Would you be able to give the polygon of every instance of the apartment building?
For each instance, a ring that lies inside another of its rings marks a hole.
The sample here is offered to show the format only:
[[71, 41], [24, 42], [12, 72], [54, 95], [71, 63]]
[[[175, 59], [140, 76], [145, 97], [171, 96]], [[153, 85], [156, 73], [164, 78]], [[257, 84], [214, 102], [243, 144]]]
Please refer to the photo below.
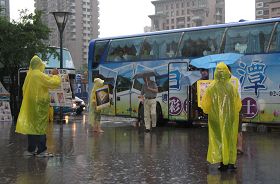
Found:
[[57, 11], [68, 11], [72, 13], [68, 16], [68, 21], [65, 28], [63, 38], [63, 47], [68, 48], [70, 51], [73, 58], [76, 69], [81, 69], [82, 67], [87, 65], [88, 51], [88, 45], [90, 40], [98, 37], [99, 33], [99, 4], [98, 0], [69, 0], [65, 1], [61, 0], [47, 0], [49, 1], [41, 0], [35, 0], [35, 8], [43, 12], [42, 20], [51, 29], [52, 33], [50, 34], [49, 45], [54, 46], [59, 46], [59, 34], [55, 20], [53, 16], [50, 12]]
[[0, 16], [5, 17], [6, 17], [9, 22], [10, 20], [10, 13], [9, 0], [0, 0]]
[[256, 0], [255, 3], [255, 15], [256, 19], [263, 19], [279, 17], [280, 15], [280, 0]]
[[151, 26], [153, 31], [165, 30], [172, 29], [190, 27], [215, 24], [220, 24], [225, 22], [225, 0], [158, 0], [156, 1], [152, 1], [152, 3], [155, 7], [155, 15], [149, 15], [151, 22]]

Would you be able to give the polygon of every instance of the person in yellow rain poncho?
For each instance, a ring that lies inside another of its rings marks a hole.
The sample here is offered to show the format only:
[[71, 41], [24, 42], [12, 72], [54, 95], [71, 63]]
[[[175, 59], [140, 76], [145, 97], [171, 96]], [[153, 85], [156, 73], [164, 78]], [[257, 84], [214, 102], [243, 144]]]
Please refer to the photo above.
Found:
[[214, 75], [214, 79], [206, 90], [205, 94], [202, 99], [202, 108], [204, 113], [208, 114], [209, 144], [208, 146], [207, 161], [213, 164], [217, 163], [221, 164], [218, 170], [224, 171], [228, 169], [232, 170], [236, 169], [235, 165], [237, 154], [237, 148], [236, 150], [239, 119], [239, 112], [241, 108], [241, 100], [237, 88], [233, 86], [230, 82], [231, 74], [227, 66], [222, 62], [216, 66], [216, 69]]
[[94, 132], [104, 133], [102, 132], [104, 132], [101, 128], [100, 122], [101, 118], [100, 110], [97, 110], [97, 103], [96, 90], [102, 87], [103, 87], [104, 82], [105, 81], [99, 78], [95, 78], [94, 81], [93, 88], [91, 92], [90, 100], [89, 115], [89, 119], [90, 123], [93, 127]]
[[50, 156], [52, 154], [47, 153], [46, 140], [46, 135], [47, 127], [49, 120], [49, 113], [50, 100], [49, 89], [54, 89], [60, 86], [61, 82], [61, 79], [58, 75], [58, 70], [53, 68], [51, 77], [44, 73], [45, 65], [39, 57], [35, 55], [30, 62], [29, 70], [25, 79], [22, 90], [23, 90], [23, 100], [21, 106], [19, 115], [17, 120], [16, 129], [17, 133], [23, 134], [28, 136], [28, 148], [26, 153], [25, 151], [25, 155], [35, 155], [39, 157]]

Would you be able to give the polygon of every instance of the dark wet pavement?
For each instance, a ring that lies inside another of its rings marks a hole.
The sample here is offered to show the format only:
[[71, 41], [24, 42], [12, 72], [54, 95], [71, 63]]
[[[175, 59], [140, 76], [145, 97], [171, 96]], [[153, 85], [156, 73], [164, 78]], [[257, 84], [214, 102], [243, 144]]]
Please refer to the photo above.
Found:
[[245, 154], [238, 157], [236, 172], [221, 172], [217, 170], [218, 165], [209, 165], [206, 160], [207, 148], [208, 141], [207, 128], [194, 127], [190, 128], [185, 128], [173, 126], [161, 127], [150, 133], [144, 133], [141, 129], [131, 126], [134, 119], [115, 119], [111, 117], [103, 120], [103, 129], [106, 133], [98, 134], [93, 132], [91, 126], [86, 123], [85, 117], [83, 117], [69, 119], [67, 124], [62, 125], [55, 123], [49, 127], [48, 140], [48, 150], [57, 156], [50, 158], [41, 158], [22, 156], [26, 148], [27, 140], [25, 136], [14, 133], [15, 127], [8, 123], [0, 123], [0, 183], [33, 184], [43, 184], [48, 183], [52, 184], [105, 183], [206, 183], [214, 184], [219, 183], [267, 183], [271, 184], [280, 182], [280, 132], [263, 133], [253, 132], [244, 132], [244, 140]]

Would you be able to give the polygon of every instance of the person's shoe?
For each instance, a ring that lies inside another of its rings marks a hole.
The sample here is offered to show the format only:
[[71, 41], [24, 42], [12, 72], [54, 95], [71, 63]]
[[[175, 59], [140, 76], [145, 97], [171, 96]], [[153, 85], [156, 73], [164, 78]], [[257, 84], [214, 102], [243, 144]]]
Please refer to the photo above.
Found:
[[242, 155], [243, 153], [243, 151], [239, 149], [238, 148], [237, 153], [238, 155]]
[[35, 156], [36, 153], [34, 152], [24, 151], [24, 156]]
[[229, 164], [228, 167], [229, 170], [233, 170], [232, 171], [237, 169], [236, 165], [235, 167], [234, 164]]
[[218, 168], [218, 170], [222, 171], [226, 171], [228, 169], [228, 165], [224, 165], [222, 162]]
[[100, 133], [104, 133], [105, 132], [101, 129], [100, 129], [96, 132]]
[[152, 130], [149, 129], [145, 129], [145, 132], [148, 133]]
[[36, 154], [36, 157], [41, 157], [39, 158], [46, 157], [51, 157], [55, 156], [51, 153], [47, 153], [49, 152], [45, 151], [43, 152], [42, 152], [38, 154]]

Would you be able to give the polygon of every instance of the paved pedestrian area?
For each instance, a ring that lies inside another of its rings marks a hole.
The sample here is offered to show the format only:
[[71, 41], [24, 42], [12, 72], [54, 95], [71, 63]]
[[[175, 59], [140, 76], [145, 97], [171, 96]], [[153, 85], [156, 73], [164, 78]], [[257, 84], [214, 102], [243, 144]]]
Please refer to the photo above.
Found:
[[207, 128], [195, 127], [189, 128], [185, 128], [173, 126], [160, 127], [150, 133], [145, 133], [139, 128], [132, 126], [134, 119], [127, 119], [103, 118], [103, 128], [105, 132], [102, 134], [93, 133], [91, 126], [87, 122], [86, 117], [70, 118], [66, 124], [50, 124], [47, 137], [48, 141], [48, 151], [55, 153], [55, 157], [49, 158], [38, 158], [30, 156], [24, 156], [23, 153], [26, 148], [27, 140], [25, 136], [14, 133], [15, 127], [8, 123], [0, 123], [0, 183], [31, 184], [53, 184], [122, 183], [150, 183], [155, 184], [164, 183], [168, 183], [172, 184], [177, 183], [203, 183], [213, 184], [220, 183], [263, 183], [268, 184], [279, 183], [280, 179], [280, 132], [274, 132], [267, 133], [249, 132], [244, 132], [245, 148], [245, 154], [238, 157], [237, 168], [237, 172], [219, 172], [216, 165], [209, 165], [206, 161], [207, 147], [208, 141]]

